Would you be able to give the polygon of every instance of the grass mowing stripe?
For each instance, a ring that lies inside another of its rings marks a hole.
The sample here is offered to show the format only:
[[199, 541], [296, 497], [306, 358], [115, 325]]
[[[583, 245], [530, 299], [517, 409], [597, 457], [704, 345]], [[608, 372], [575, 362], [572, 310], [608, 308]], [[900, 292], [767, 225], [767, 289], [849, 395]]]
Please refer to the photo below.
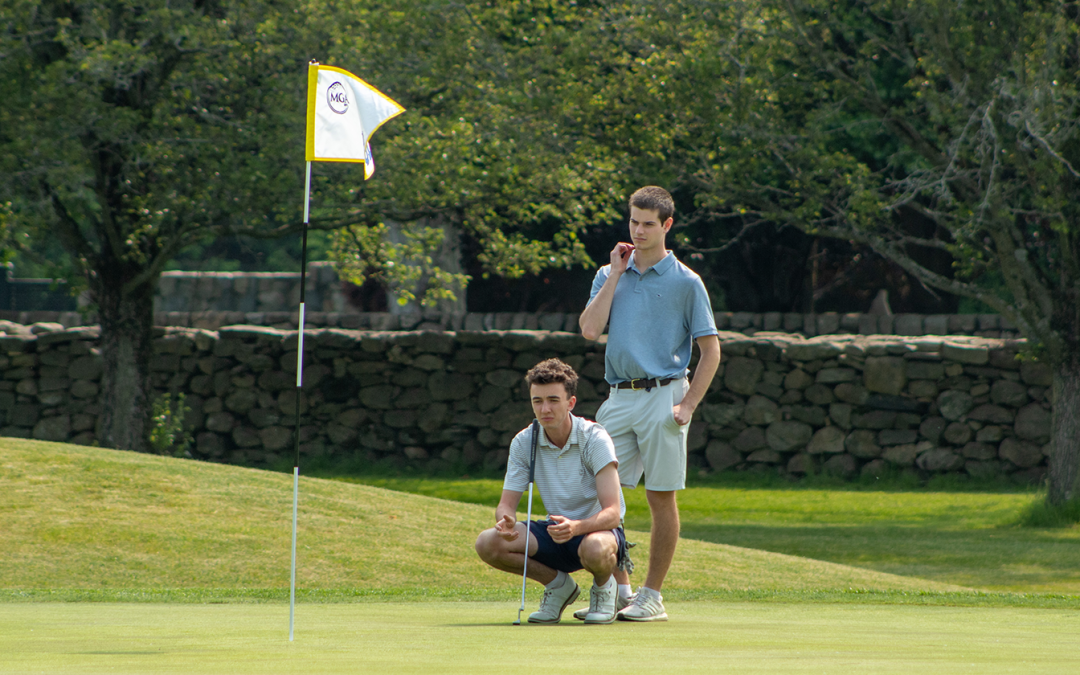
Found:
[[[146, 455], [14, 439], [0, 440], [0, 482], [13, 488], [0, 493], [0, 514], [6, 519], [0, 538], [0, 602], [45, 601], [281, 602], [287, 585], [292, 478], [281, 474]], [[433, 599], [498, 601], [514, 596], [512, 579], [479, 563], [471, 549], [476, 533], [490, 525], [492, 508], [332, 481], [302, 478], [299, 590], [302, 602], [420, 601]], [[984, 594], [960, 586], [740, 547], [683, 540], [664, 592], [672, 599], [716, 598], [812, 602], [866, 602], [1048, 607], [1075, 606], [1075, 595], [1048, 583], [1047, 594]], [[925, 520], [943, 521], [940, 506], [964, 509], [962, 536], [1005, 535], [1014, 563], [1026, 561], [1016, 546], [1014, 529], [992, 527], [1008, 513], [989, 516], [978, 494], [961, 493], [959, 503], [946, 495], [916, 495], [939, 506], [911, 506], [903, 493], [832, 494], [820, 491], [721, 491], [711, 488], [682, 494], [685, 530], [717, 528], [711, 508], [736, 521], [733, 512], [790, 513], [799, 498], [814, 500], [813, 514], [843, 535], [860, 532], [854, 525], [868, 500], [894, 500], [865, 510], [883, 515], [894, 509]], [[943, 535], [925, 537], [922, 530], [873, 524], [873, 537], [828, 536], [820, 523], [782, 528], [764, 518], [760, 549], [788, 538], [787, 549], [820, 538], [839, 555], [863, 554], [854, 562], [871, 567], [885, 546], [943, 551]], [[495, 481], [433, 481], [422, 486], [436, 495], [484, 499], [501, 486]], [[947, 560], [953, 567], [991, 572], [996, 562], [976, 546]], [[634, 553], [642, 576], [648, 557], [648, 534], [630, 529], [630, 538], [641, 543]], [[1076, 573], [1076, 552], [1050, 573], [1051, 581]], [[627, 492], [637, 518], [644, 512], [643, 490]], [[1070, 531], [1042, 531], [1038, 536], [1070, 544]]]
[[[150, 589], [237, 589], [241, 594], [288, 587], [292, 480], [284, 474], [126, 452], [4, 438], [0, 442], [0, 484], [12, 487], [0, 492], [0, 551], [0, 588], [28, 590], [41, 589], [120, 593]], [[513, 578], [479, 562], [472, 547], [478, 532], [492, 525], [493, 509], [359, 485], [301, 477], [297, 588], [323, 589], [330, 593], [374, 593], [388, 596], [491, 597], [513, 587]], [[957, 592], [961, 587], [731, 546], [683, 541], [664, 592], [760, 590], [834, 591], [852, 588], [884, 590]], [[630, 530], [629, 536], [640, 543], [634, 554], [643, 577], [648, 556], [648, 534]]]
[[[726, 602], [751, 601], [777, 603], [873, 604], [972, 607], [1015, 607], [1080, 610], [1080, 596], [1067, 594], [919, 591], [860, 589], [833, 590], [665, 590], [664, 599], [679, 602], [713, 601]], [[87, 589], [0, 589], [0, 603], [165, 603], [200, 604], [240, 603], [279, 604], [288, 601], [288, 589], [192, 589], [135, 589], [113, 590]], [[473, 590], [439, 587], [383, 591], [366, 589], [297, 589], [297, 602], [301, 604], [335, 604], [377, 602], [513, 602], [518, 596], [516, 588]], [[539, 589], [533, 587], [530, 599], [539, 602]]]
[[296, 642], [287, 642], [287, 608], [283, 605], [36, 604], [7, 605], [0, 615], [0, 648], [6, 672], [100, 673], [266, 674], [312, 672], [327, 674], [366, 672], [473, 674], [491, 672], [596, 674], [612, 667], [613, 659], [623, 659], [637, 671], [662, 674], [711, 672], [786, 673], [1060, 673], [1080, 671], [1075, 635], [1080, 634], [1080, 614], [1076, 610], [858, 605], [772, 604], [702, 601], [669, 603], [670, 622], [657, 624], [616, 623], [608, 626], [586, 626], [570, 619], [557, 626], [511, 626], [516, 603], [400, 603], [304, 606], [298, 609]]
[[[986, 590], [1080, 594], [1080, 526], [1053, 528], [1020, 527], [1030, 510], [1043, 499], [1043, 494], [1013, 486], [1007, 490], [993, 484], [990, 492], [944, 491], [889, 485], [876, 489], [868, 485], [819, 487], [794, 485], [781, 488], [764, 479], [755, 485], [749, 477], [736, 475], [731, 486], [713, 483], [693, 485], [678, 495], [683, 538], [781, 553]], [[502, 483], [495, 480], [422, 479], [360, 476], [344, 479], [420, 494], [489, 505], [497, 503]], [[646, 531], [651, 523], [643, 490], [625, 490], [628, 528]]]

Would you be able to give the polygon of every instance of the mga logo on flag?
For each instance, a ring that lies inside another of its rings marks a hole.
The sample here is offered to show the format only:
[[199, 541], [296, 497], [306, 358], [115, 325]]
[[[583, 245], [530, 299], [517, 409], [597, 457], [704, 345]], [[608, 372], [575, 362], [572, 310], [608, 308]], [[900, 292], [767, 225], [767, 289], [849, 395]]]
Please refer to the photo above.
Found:
[[349, 106], [349, 100], [344, 87], [341, 82], [334, 82], [327, 91], [327, 102], [332, 111], [339, 114], [345, 114]]

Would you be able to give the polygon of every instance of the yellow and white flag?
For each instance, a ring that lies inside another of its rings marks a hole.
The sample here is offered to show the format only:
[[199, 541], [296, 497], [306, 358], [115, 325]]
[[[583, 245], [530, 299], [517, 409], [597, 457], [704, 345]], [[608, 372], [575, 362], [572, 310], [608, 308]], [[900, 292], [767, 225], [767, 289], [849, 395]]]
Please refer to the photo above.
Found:
[[375, 170], [369, 141], [376, 129], [388, 120], [404, 112], [404, 108], [356, 76], [342, 69], [313, 63], [309, 67], [306, 148], [306, 161], [362, 162], [365, 166], [365, 178], [370, 178]]

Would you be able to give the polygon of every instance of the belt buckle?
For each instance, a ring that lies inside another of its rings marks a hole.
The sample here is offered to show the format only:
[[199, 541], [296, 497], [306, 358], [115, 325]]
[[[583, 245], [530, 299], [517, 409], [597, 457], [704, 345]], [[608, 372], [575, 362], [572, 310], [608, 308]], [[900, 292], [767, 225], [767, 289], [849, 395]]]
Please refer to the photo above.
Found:
[[630, 382], [631, 386], [631, 390], [636, 391], [645, 389], [645, 387], [638, 387], [635, 383], [642, 380], [644, 378], [632, 378]]

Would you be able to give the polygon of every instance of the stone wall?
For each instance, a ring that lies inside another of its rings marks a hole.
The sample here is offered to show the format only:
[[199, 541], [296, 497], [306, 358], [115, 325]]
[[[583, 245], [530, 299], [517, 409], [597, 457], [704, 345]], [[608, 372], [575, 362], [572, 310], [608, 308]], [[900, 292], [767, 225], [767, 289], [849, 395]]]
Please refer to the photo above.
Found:
[[[170, 271], [161, 275], [155, 297], [155, 325], [213, 330], [239, 324], [263, 326], [291, 330], [297, 326], [300, 291], [300, 273], [276, 272], [210, 272]], [[359, 312], [348, 303], [331, 262], [310, 263], [306, 291], [305, 324], [307, 328], [342, 328], [352, 330], [395, 331], [427, 330], [470, 331], [540, 330], [578, 332], [578, 314], [531, 312], [460, 313], [422, 312]], [[995, 314], [924, 315], [914, 314], [881, 315], [861, 313], [837, 314], [715, 312], [717, 328], [752, 336], [760, 332], [783, 332], [810, 337], [834, 334], [920, 336], [960, 335], [1012, 339], [1021, 337], [1016, 328]], [[58, 323], [66, 327], [93, 325], [97, 320], [92, 312], [3, 309], [0, 301], [0, 320], [26, 325], [37, 323]], [[85, 294], [78, 299], [81, 307], [90, 301]], [[16, 280], [39, 283], [45, 280]]]
[[0, 266], [0, 310], [10, 312], [30, 310], [46, 310], [56, 312], [74, 311], [77, 307], [76, 299], [69, 293], [67, 281], [63, 280], [20, 278], [14, 277], [14, 267], [12, 263]]
[[[843, 476], [878, 475], [891, 469], [927, 474], [957, 472], [983, 477], [1009, 474], [1023, 481], [1040, 481], [1045, 472], [1050, 428], [1049, 371], [1043, 364], [1017, 359], [1021, 341], [971, 337], [925, 338], [837, 335], [809, 339], [773, 333], [722, 333], [723, 364], [690, 429], [690, 467], [698, 471], [748, 470], [795, 474], [822, 471]], [[413, 465], [426, 470], [483, 468], [495, 472], [505, 464], [507, 442], [532, 419], [522, 381], [524, 372], [541, 359], [558, 355], [582, 374], [577, 411], [591, 418], [608, 392], [603, 380], [603, 342], [590, 343], [574, 333], [541, 331], [371, 332], [325, 329], [306, 333], [301, 448], [306, 457]], [[158, 392], [185, 392], [192, 411], [187, 420], [196, 458], [259, 466], [287, 460], [293, 451], [297, 333], [264, 327], [233, 326], [214, 331], [184, 328], [157, 329], [152, 372]], [[68, 329], [54, 324], [25, 329], [5, 325], [11, 334], [0, 336], [0, 435], [93, 444], [101, 404], [98, 397], [102, 367], [96, 326]]]
[[[297, 308], [300, 296], [300, 274], [288, 272], [212, 272], [168, 271], [161, 274], [155, 297], [155, 311], [161, 312], [203, 313], [208, 311], [249, 313], [288, 312]], [[349, 313], [350, 309], [341, 291], [341, 283], [331, 263], [325, 262], [309, 263], [305, 296], [306, 311]]]
[[[748, 336], [764, 333], [784, 332], [809, 337], [824, 335], [894, 335], [902, 337], [938, 336], [973, 336], [991, 338], [1014, 339], [1021, 337], [1016, 328], [997, 315], [929, 315], [907, 314], [890, 315], [821, 313], [815, 314], [716, 312], [714, 316], [718, 328]], [[407, 314], [343, 311], [323, 311], [317, 307], [336, 306], [344, 301], [339, 287], [321, 296], [333, 298], [329, 305], [323, 300], [307, 303], [304, 323], [307, 328], [342, 328], [352, 330], [396, 331], [426, 330], [471, 331], [539, 330], [578, 332], [578, 313], [485, 313], [443, 314], [437, 312]], [[292, 310], [258, 311], [220, 310], [214, 309], [195, 311], [160, 311], [161, 306], [177, 306], [160, 302], [153, 321], [159, 326], [186, 327], [216, 330], [221, 327], [240, 324], [272, 327], [286, 330], [295, 329], [298, 321], [298, 311], [294, 302]], [[66, 327], [92, 325], [96, 320], [93, 315], [76, 312], [18, 311], [0, 311], [0, 319], [28, 326], [36, 322], [58, 323]], [[300, 293], [283, 281], [287, 288], [281, 292], [296, 301]]]

